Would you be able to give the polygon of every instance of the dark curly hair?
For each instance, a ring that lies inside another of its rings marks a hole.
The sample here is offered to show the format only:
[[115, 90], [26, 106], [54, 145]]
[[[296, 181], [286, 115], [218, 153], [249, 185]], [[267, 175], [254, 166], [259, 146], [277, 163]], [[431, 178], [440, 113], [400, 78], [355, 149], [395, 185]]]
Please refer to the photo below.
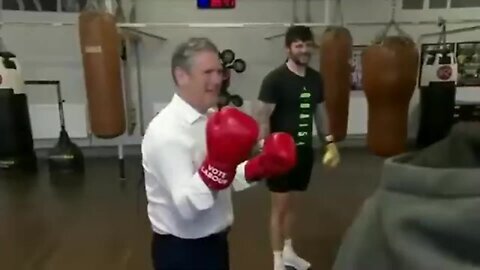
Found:
[[294, 42], [299, 41], [305, 42], [314, 40], [313, 33], [309, 27], [297, 25], [298, 26], [292, 26], [288, 28], [286, 33], [285, 36], [285, 46], [288, 47]]

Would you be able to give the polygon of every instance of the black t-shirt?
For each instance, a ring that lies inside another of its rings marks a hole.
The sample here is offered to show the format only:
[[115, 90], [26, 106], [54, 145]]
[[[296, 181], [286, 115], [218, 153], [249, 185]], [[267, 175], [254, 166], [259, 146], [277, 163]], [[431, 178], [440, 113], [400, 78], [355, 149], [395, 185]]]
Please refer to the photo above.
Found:
[[294, 137], [297, 146], [312, 146], [313, 119], [317, 105], [324, 101], [323, 90], [323, 83], [322, 78], [319, 72], [309, 67], [307, 68], [305, 76], [300, 76], [289, 70], [285, 63], [269, 73], [264, 79], [262, 83], [258, 99], [266, 103], [275, 104], [275, 108], [270, 119], [270, 132], [286, 132], [290, 134]]

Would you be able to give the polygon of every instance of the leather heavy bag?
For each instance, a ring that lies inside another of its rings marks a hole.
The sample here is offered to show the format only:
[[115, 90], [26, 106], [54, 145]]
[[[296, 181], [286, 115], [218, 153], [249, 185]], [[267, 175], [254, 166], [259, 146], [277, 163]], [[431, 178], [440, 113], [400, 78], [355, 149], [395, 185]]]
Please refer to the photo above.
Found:
[[350, 63], [352, 55], [352, 38], [349, 30], [343, 27], [328, 27], [322, 36], [320, 54], [320, 67], [324, 82], [324, 91], [326, 106], [329, 116], [330, 130], [336, 141], [343, 140], [347, 134], [350, 92], [351, 88], [351, 77], [352, 67]]
[[96, 136], [102, 138], [114, 138], [124, 133], [126, 128], [121, 73], [120, 50], [120, 38], [118, 34], [114, 17], [110, 13], [99, 11], [85, 11], [80, 14], [79, 21], [79, 30], [84, 69], [85, 82], [86, 86], [90, 122], [92, 133]]
[[380, 156], [392, 156], [404, 152], [406, 148], [408, 117], [409, 103], [414, 91], [417, 77], [419, 54], [415, 44], [410, 38], [397, 36], [385, 37], [382, 42], [373, 45], [366, 49], [362, 55], [363, 85], [368, 104], [368, 127], [367, 142], [368, 146], [373, 153]]

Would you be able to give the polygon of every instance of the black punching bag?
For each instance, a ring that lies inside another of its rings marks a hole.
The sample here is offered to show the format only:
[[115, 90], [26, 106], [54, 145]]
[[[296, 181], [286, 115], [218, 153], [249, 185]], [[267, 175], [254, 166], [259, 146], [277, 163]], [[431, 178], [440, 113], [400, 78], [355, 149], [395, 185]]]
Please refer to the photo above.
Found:
[[456, 87], [454, 82], [432, 82], [429, 87], [421, 89], [420, 94], [420, 126], [417, 139], [417, 146], [421, 148], [426, 147], [446, 137], [454, 123]]
[[437, 53], [434, 57], [432, 62], [425, 61], [422, 67], [422, 76], [421, 80], [422, 84], [420, 90], [420, 124], [417, 139], [417, 146], [420, 148], [426, 147], [446, 137], [454, 123], [456, 88], [456, 83], [458, 75], [458, 70], [456, 60], [453, 53]]
[[33, 140], [28, 107], [27, 97], [23, 90], [23, 82], [20, 67], [16, 58], [11, 52], [0, 52], [0, 169], [7, 170], [19, 169], [25, 171], [36, 171], [37, 167], [36, 156], [34, 150]]

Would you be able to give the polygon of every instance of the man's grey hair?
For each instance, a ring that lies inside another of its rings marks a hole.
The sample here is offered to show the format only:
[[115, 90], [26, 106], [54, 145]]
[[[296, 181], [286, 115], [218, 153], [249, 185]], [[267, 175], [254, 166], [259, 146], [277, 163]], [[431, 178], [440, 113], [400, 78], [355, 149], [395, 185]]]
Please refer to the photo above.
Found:
[[211, 51], [217, 53], [219, 53], [217, 46], [209, 39], [204, 37], [193, 37], [184, 42], [180, 43], [176, 48], [172, 56], [171, 63], [171, 68], [172, 76], [176, 85], [177, 81], [174, 73], [176, 68], [180, 68], [188, 72], [191, 70], [192, 64], [192, 60], [195, 55], [200, 52], [207, 51]]

